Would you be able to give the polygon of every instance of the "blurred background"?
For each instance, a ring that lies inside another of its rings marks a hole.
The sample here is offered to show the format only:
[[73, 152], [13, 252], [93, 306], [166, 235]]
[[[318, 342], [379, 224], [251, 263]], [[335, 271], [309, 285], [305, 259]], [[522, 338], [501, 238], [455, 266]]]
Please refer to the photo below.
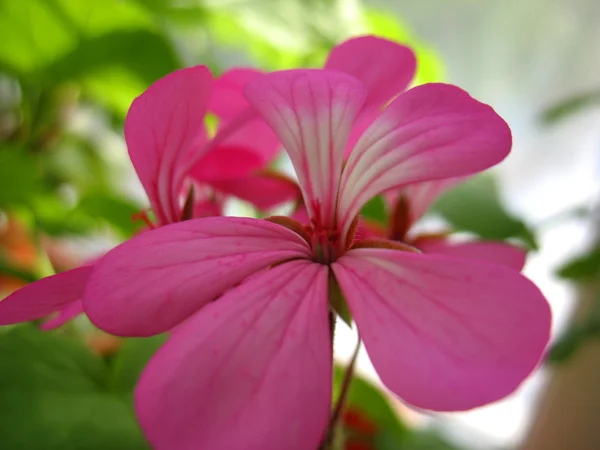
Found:
[[[438, 80], [456, 84], [495, 108], [513, 128], [514, 152], [487, 177], [481, 177], [446, 194], [434, 207], [427, 220], [441, 222], [460, 231], [485, 238], [517, 241], [530, 247], [525, 273], [544, 291], [554, 311], [553, 341], [541, 370], [505, 401], [462, 414], [425, 415], [405, 408], [382, 389], [364, 351], [358, 357], [359, 378], [353, 383], [345, 424], [351, 432], [364, 437], [361, 449], [600, 449], [600, 343], [600, 250], [597, 213], [600, 139], [600, 3], [594, 0], [542, 0], [493, 2], [485, 0], [425, 0], [420, 2], [381, 0], [0, 0], [0, 297], [43, 276], [77, 266], [134, 234], [141, 224], [131, 217], [148, 205], [129, 160], [123, 139], [123, 119], [132, 100], [154, 81], [177, 68], [206, 63], [216, 75], [233, 66], [253, 66], [265, 70], [321, 65], [333, 45], [353, 35], [377, 34], [413, 47], [418, 57], [417, 84]], [[42, 332], [36, 324], [0, 327], [0, 449], [113, 449], [147, 448], [131, 411], [131, 391], [145, 362], [163, 338], [118, 340], [95, 330], [83, 317], [54, 331]], [[356, 337], [345, 325], [339, 324], [335, 349], [342, 363], [350, 358]]]

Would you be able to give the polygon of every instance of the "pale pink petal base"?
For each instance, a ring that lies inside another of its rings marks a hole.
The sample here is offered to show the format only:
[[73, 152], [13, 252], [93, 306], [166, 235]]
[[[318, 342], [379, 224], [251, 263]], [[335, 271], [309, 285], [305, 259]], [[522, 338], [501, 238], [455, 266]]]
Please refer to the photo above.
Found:
[[233, 450], [313, 450], [317, 448], [327, 426], [331, 397], [332, 359], [327, 304], [327, 268], [304, 259], [283, 264], [253, 277], [201, 311], [176, 329], [169, 340], [152, 359], [143, 373], [135, 393], [137, 414], [144, 432], [156, 450]]
[[92, 266], [84, 266], [41, 279], [22, 288], [0, 301], [0, 325], [7, 325], [39, 319], [69, 307], [81, 299], [87, 282], [92, 270]]
[[338, 185], [341, 173], [345, 147], [355, 119], [365, 99], [366, 89], [357, 79], [337, 71], [327, 70], [291, 70], [271, 73], [251, 81], [246, 88], [246, 95], [251, 104], [261, 113], [265, 120], [278, 135], [294, 166], [309, 216], [325, 228], [333, 226]]
[[124, 336], [147, 336], [167, 331], [249, 276], [274, 264], [291, 258], [306, 257], [309, 253], [307, 244], [299, 235], [281, 226], [256, 219], [212, 217], [186, 221], [145, 232], [110, 251], [96, 266], [87, 286], [83, 300], [85, 312], [96, 326], [112, 334]]
[[487, 264], [483, 261], [381, 249], [354, 249], [333, 264], [333, 270], [349, 305], [369, 355], [383, 383], [403, 400], [416, 407], [440, 411], [466, 410], [497, 400], [513, 392], [538, 364], [549, 338], [551, 319], [549, 305], [535, 285], [515, 271], [499, 265]]
[[484, 260], [506, 266], [519, 271], [523, 269], [526, 259], [526, 251], [519, 247], [501, 242], [487, 241], [480, 241], [456, 243], [443, 239], [425, 239], [417, 242], [417, 247], [425, 253], [430, 253], [458, 257], [472, 258]]

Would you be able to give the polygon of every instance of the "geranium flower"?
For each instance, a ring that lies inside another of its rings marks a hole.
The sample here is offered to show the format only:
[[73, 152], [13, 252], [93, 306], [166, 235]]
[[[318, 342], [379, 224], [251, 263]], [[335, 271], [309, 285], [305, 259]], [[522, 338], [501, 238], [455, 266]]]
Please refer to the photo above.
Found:
[[468, 409], [502, 398], [518, 387], [537, 365], [548, 339], [550, 320], [549, 306], [536, 286], [513, 269], [483, 261], [407, 251], [408, 246], [381, 240], [377, 248], [355, 238], [356, 219], [363, 205], [377, 194], [419, 182], [468, 175], [485, 169], [501, 161], [511, 150], [509, 126], [488, 106], [478, 102], [456, 86], [441, 84], [422, 85], [399, 95], [369, 124], [344, 163], [347, 144], [359, 114], [380, 86], [367, 84], [334, 69], [280, 71], [252, 79], [245, 95], [278, 135], [296, 170], [310, 222], [308, 228], [289, 218], [261, 219], [214, 217], [192, 220], [149, 231], [110, 251], [95, 267], [84, 294], [84, 307], [91, 320], [99, 327], [116, 335], [147, 336], [171, 330], [169, 339], [145, 368], [136, 390], [136, 412], [147, 437], [156, 449], [316, 449], [324, 436], [331, 405], [332, 354], [329, 291], [340, 288], [350, 308], [369, 355], [384, 384], [406, 402], [420, 408], [443, 411]]
[[[157, 81], [134, 101], [125, 121], [125, 136], [130, 157], [137, 174], [149, 198], [154, 221], [145, 213], [139, 214], [151, 229], [194, 217], [221, 215], [229, 186], [246, 187], [244, 199], [255, 203], [262, 208], [268, 208], [298, 195], [298, 189], [292, 181], [264, 169], [274, 159], [280, 148], [277, 138], [249, 106], [242, 93], [245, 82], [260, 73], [249, 69], [233, 69], [214, 81], [210, 72], [204, 65], [177, 71]], [[56, 316], [41, 326], [45, 329], [58, 327], [83, 312], [81, 298], [94, 264], [90, 262], [84, 266], [41, 279], [15, 292], [0, 302], [0, 326], [38, 319], [58, 311]], [[206, 130], [205, 118], [208, 111], [214, 114], [221, 120], [216, 135], [211, 138]], [[274, 187], [272, 191], [263, 191], [259, 188], [268, 182]]]

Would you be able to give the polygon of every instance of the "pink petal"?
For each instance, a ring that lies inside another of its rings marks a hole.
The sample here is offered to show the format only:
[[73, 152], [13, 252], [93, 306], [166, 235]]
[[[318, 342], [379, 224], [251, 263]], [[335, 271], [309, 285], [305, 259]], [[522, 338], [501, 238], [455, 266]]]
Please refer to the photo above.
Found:
[[281, 150], [281, 145], [278, 138], [271, 128], [263, 121], [256, 111], [248, 109], [246, 113], [237, 120], [223, 124], [215, 138], [217, 152], [220, 151], [220, 147], [231, 148], [241, 148], [254, 154], [261, 163], [263, 168], [272, 162], [279, 154]]
[[291, 70], [271, 73], [251, 81], [246, 88], [246, 95], [251, 104], [260, 112], [279, 137], [290, 157], [295, 168], [310, 218], [315, 220], [323, 227], [332, 227], [334, 222], [334, 211], [345, 148], [352, 125], [363, 103], [366, 92], [361, 83], [354, 78], [336, 71], [322, 70]]
[[261, 74], [258, 70], [250, 68], [234, 68], [227, 71], [214, 81], [209, 107], [210, 112], [216, 115], [222, 121], [231, 121], [246, 110], [249, 106], [243, 92], [246, 84]]
[[284, 227], [258, 219], [223, 217], [211, 217], [182, 222], [143, 233], [110, 251], [96, 266], [85, 291], [84, 300], [85, 312], [98, 327], [112, 334], [124, 336], [147, 336], [167, 331], [225, 292], [250, 275], [278, 262], [293, 258], [306, 257], [309, 253], [307, 244], [300, 236]]
[[297, 184], [292, 180], [273, 172], [265, 171], [260, 171], [245, 178], [232, 179], [212, 182], [213, 188], [223, 193], [228, 194], [249, 202], [261, 210], [267, 210], [288, 201], [301, 198], [301, 193]]
[[390, 235], [389, 228], [377, 222], [361, 217], [357, 223], [354, 237], [354, 241], [359, 241], [365, 239], [389, 239], [389, 233]]
[[155, 82], [139, 97], [133, 103], [128, 113], [125, 124], [125, 135], [130, 157], [141, 181], [148, 194], [152, 207], [161, 225], [180, 220], [181, 210], [178, 200], [182, 182], [188, 166], [194, 158], [198, 158], [206, 140], [204, 118], [210, 98], [212, 76], [204, 65], [176, 71]]
[[223, 211], [224, 207], [223, 202], [218, 199], [207, 199], [195, 203], [193, 211], [193, 218], [202, 218], [214, 216], [219, 216], [223, 215]]
[[93, 267], [89, 266], [84, 266], [41, 279], [14, 292], [0, 302], [0, 325], [7, 325], [39, 319], [61, 310], [80, 300]]
[[84, 312], [83, 308], [83, 304], [81, 300], [78, 300], [69, 304], [65, 307], [60, 310], [57, 316], [48, 320], [39, 327], [43, 330], [50, 330], [55, 329], [63, 325], [76, 317]]
[[413, 78], [416, 70], [416, 59], [414, 53], [409, 48], [389, 40], [373, 36], [361, 36], [346, 41], [335, 47], [331, 52], [325, 65], [325, 69], [333, 69], [341, 71], [353, 76], [360, 80], [368, 88], [368, 94], [363, 109], [380, 109], [393, 98], [406, 89]]
[[480, 259], [506, 266], [518, 271], [522, 270], [525, 264], [526, 258], [526, 251], [519, 247], [501, 242], [487, 241], [479, 241], [458, 243], [454, 242], [450, 242], [444, 239], [426, 239], [417, 242], [417, 247], [425, 253], [431, 253], [445, 255], [455, 257], [460, 257]]
[[264, 162], [260, 156], [248, 148], [220, 146], [206, 154], [190, 171], [189, 175], [201, 182], [209, 184], [216, 181], [230, 180], [249, 176], [255, 171], [263, 168]]
[[205, 308], [175, 330], [170, 339], [157, 353], [143, 372], [135, 393], [138, 418], [153, 448], [185, 450], [205, 449], [216, 450], [311, 450], [317, 448], [327, 426], [331, 397], [332, 360], [327, 303], [327, 267], [304, 260], [285, 263], [255, 276]]
[[303, 225], [310, 225], [310, 221], [306, 207], [302, 204], [303, 205], [299, 205], [290, 217], [294, 220], [298, 222]]
[[241, 148], [254, 154], [260, 161], [261, 167], [270, 162], [276, 157], [280, 150], [281, 146], [277, 137], [256, 111], [253, 111], [243, 93], [246, 84], [261, 74], [258, 70], [246, 68], [235, 68], [226, 72], [217, 79], [213, 86], [213, 93], [210, 103], [209, 110], [219, 118], [219, 132], [215, 140], [218, 142], [218, 147], [232, 148]]
[[388, 249], [353, 249], [333, 264], [334, 273], [347, 300], [370, 357], [383, 383], [405, 401], [417, 407], [441, 411], [465, 410], [495, 401], [513, 392], [538, 364], [549, 338], [551, 319], [549, 305], [535, 285], [512, 269], [476, 260], [389, 250]]
[[508, 155], [511, 147], [511, 133], [507, 125], [492, 108], [475, 100], [462, 90], [454, 86], [442, 84], [427, 84], [410, 89], [393, 101], [363, 135], [352, 152], [343, 173], [340, 191], [340, 223], [343, 233], [349, 228], [355, 216], [366, 202], [379, 193], [413, 183], [467, 175], [481, 171], [499, 162]]

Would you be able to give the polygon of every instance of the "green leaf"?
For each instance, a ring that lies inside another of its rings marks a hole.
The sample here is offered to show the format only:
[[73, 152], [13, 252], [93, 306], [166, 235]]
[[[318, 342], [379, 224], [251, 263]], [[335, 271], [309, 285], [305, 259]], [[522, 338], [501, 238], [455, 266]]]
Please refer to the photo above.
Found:
[[486, 173], [475, 177], [467, 181], [442, 195], [432, 209], [442, 215], [452, 226], [461, 231], [471, 232], [484, 239], [501, 240], [512, 238], [519, 238], [531, 248], [537, 248], [534, 235], [524, 222], [511, 215], [503, 206], [500, 200], [496, 183], [494, 178]]
[[0, 252], [0, 274], [7, 276], [16, 278], [23, 281], [30, 283], [35, 281], [39, 278], [34, 273], [23, 270], [13, 266], [12, 264], [3, 257]]
[[147, 30], [119, 30], [105, 35], [84, 39], [70, 52], [46, 67], [44, 69], [45, 76], [54, 82], [65, 80], [73, 80], [82, 79], [92, 74], [99, 73], [109, 67], [125, 69], [135, 74], [144, 84], [149, 84], [179, 67], [179, 61], [170, 45], [165, 40], [163, 36], [155, 32]]
[[113, 194], [100, 192], [88, 194], [81, 199], [76, 209], [80, 212], [92, 218], [104, 221], [108, 223], [124, 238], [128, 238], [141, 228], [140, 223], [133, 221], [133, 215], [139, 211], [139, 208], [134, 204]]
[[583, 109], [595, 105], [600, 104], [600, 89], [595, 89], [595, 90], [572, 97], [562, 101], [543, 111], [541, 118], [543, 122], [550, 125], [560, 121], [573, 114], [577, 113]]
[[366, 218], [376, 222], [383, 225], [387, 225], [388, 219], [388, 213], [386, 204], [383, 196], [380, 195], [373, 198], [366, 203], [361, 210], [360, 215]]
[[557, 275], [563, 278], [574, 280], [582, 280], [595, 277], [600, 274], [600, 245], [594, 247], [585, 254], [577, 256], [558, 269]]
[[402, 446], [402, 450], [458, 450], [458, 447], [449, 443], [446, 439], [436, 432], [429, 430], [423, 431], [416, 431], [411, 434], [407, 442]]
[[54, 334], [41, 332], [32, 325], [15, 327], [0, 335], [0, 434], [3, 448], [98, 450], [110, 449], [123, 450], [143, 449], [148, 448], [134, 419], [130, 398], [107, 392], [106, 388], [109, 378], [109, 372], [103, 360], [78, 343]]
[[26, 0], [22, 1], [2, 0], [0, 4], [0, 42], [4, 43], [0, 48], [0, 66], [9, 71], [19, 73], [27, 73], [39, 68], [76, 44], [76, 38], [61, 19], [55, 12], [49, 2], [42, 0]]
[[87, 392], [102, 389], [106, 383], [108, 372], [102, 360], [77, 343], [50, 333], [42, 333], [32, 325], [24, 325], [15, 328], [0, 336], [0, 387], [17, 386], [22, 388], [39, 389], [48, 389], [61, 392]]
[[[57, 58], [63, 56], [77, 47], [79, 40], [108, 33], [118, 29], [131, 29], [150, 28], [154, 22], [144, 9], [131, 2], [124, 2], [120, 0], [89, 0], [83, 1], [61, 0], [26, 0], [22, 1], [0, 0], [0, 42], [10, 42], [10, 44], [0, 46], [0, 65], [20, 74], [43, 73], [42, 68]], [[95, 56], [105, 58], [110, 55], [97, 55], [87, 55], [86, 61]]]
[[100, 154], [101, 150], [94, 145], [90, 140], [80, 136], [69, 134], [63, 136], [58, 142], [45, 152], [41, 154], [43, 167], [47, 178], [52, 180], [55, 186], [59, 186], [65, 183], [72, 184], [80, 191], [94, 190], [99, 188], [106, 189], [109, 185], [109, 168], [105, 161]]
[[[397, 443], [403, 441], [407, 436], [409, 432], [408, 428], [402, 423], [392, 408], [389, 402], [379, 389], [365, 379], [355, 375], [352, 379], [348, 393], [345, 408], [358, 411], [368, 419], [378, 426], [378, 435], [384, 435], [379, 439], [385, 439], [389, 442], [393, 442]], [[344, 378], [345, 368], [336, 364], [334, 371], [333, 398], [337, 398]], [[389, 445], [386, 449], [398, 448]]]
[[159, 33], [148, 30], [119, 30], [105, 35], [84, 39], [71, 51], [44, 68], [45, 79], [51, 83], [66, 81], [76, 81], [82, 83], [85, 93], [95, 100], [109, 107], [116, 113], [123, 117], [134, 98], [153, 82], [180, 67], [181, 63], [170, 43]]
[[27, 204], [30, 200], [42, 187], [39, 171], [32, 157], [26, 154], [25, 151], [19, 148], [10, 146], [4, 146], [0, 144], [0, 208], [21, 204]]
[[131, 338], [124, 340], [119, 351], [114, 360], [111, 386], [114, 391], [121, 392], [132, 392], [144, 367], [157, 350], [167, 339], [167, 335], [158, 335], [147, 338]]
[[62, 236], [72, 234], [88, 234], [99, 225], [93, 218], [77, 211], [62, 198], [55, 194], [45, 194], [36, 196], [31, 199], [32, 209], [35, 227], [53, 236]]
[[32, 392], [16, 387], [2, 393], [0, 417], [0, 431], [2, 438], [2, 448], [10, 449], [87, 450], [136, 450], [149, 449], [134, 418], [132, 408], [121, 398], [115, 395], [95, 393], [59, 393], [51, 390]]

